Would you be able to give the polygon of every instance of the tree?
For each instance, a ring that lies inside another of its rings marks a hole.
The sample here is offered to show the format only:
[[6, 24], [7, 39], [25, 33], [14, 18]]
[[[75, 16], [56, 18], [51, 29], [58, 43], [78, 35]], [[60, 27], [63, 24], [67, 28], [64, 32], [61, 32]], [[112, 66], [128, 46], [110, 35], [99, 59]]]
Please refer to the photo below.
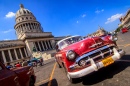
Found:
[[115, 32], [119, 32], [121, 28], [122, 30], [123, 26], [122, 25], [116, 29]]
[[36, 52], [36, 48], [34, 46], [32, 51], [35, 52]]

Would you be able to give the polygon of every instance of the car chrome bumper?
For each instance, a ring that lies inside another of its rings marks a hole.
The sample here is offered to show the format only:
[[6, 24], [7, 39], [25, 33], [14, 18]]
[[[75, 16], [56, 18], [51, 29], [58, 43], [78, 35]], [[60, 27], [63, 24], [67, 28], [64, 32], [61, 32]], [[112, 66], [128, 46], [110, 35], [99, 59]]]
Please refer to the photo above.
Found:
[[[76, 72], [68, 72], [69, 76], [72, 78], [79, 78], [89, 74], [95, 71], [98, 71], [99, 69], [104, 67], [103, 63], [102, 62], [101, 60], [100, 62], [96, 63], [93, 62], [91, 65], [91, 66], [88, 67]], [[125, 51], [121, 49], [119, 50], [117, 50], [114, 48], [113, 47], [114, 55], [111, 56], [114, 61], [115, 61], [121, 58], [125, 53]]]

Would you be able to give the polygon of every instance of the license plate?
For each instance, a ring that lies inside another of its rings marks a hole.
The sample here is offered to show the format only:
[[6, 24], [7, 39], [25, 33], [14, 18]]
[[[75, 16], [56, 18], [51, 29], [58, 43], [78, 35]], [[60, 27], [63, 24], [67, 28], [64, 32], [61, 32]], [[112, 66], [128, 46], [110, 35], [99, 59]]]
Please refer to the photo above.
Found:
[[105, 67], [115, 62], [114, 61], [112, 58], [113, 57], [109, 57], [103, 60], [102, 61], [102, 62]]

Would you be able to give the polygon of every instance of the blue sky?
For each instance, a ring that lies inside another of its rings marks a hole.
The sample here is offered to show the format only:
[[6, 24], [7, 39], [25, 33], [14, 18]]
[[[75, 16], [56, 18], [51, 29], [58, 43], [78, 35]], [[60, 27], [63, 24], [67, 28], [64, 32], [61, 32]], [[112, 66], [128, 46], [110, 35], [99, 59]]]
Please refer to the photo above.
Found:
[[95, 32], [99, 27], [97, 26], [100, 26], [104, 28], [104, 29], [108, 31], [112, 31], [116, 29], [117, 28], [119, 23], [120, 23], [119, 18], [124, 15], [125, 15], [128, 10], [129, 8], [130, 10], [130, 0], [0, 0], [0, 31], [1, 37], [0, 35], [0, 40], [13, 40], [17, 39], [17, 35], [16, 37], [14, 27], [15, 23], [15, 14], [19, 8], [19, 4], [21, 4], [22, 3], [26, 9], [30, 10], [41, 24], [45, 32], [53, 32], [51, 33], [55, 36], [77, 35], [81, 35], [84, 36], [91, 33]]

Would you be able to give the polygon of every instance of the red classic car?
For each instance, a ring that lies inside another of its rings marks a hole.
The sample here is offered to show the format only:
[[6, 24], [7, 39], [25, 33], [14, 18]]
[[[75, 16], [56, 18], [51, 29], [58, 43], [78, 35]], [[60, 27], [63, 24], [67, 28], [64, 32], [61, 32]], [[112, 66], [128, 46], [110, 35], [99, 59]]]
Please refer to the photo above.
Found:
[[68, 78], [72, 83], [76, 81], [77, 81], [77, 79], [87, 75], [95, 71], [97, 71], [101, 68], [108, 66], [111, 64], [115, 63], [113, 62], [121, 58], [125, 53], [122, 49], [118, 49], [114, 41], [118, 40], [116, 39], [118, 38], [114, 38], [110, 35], [106, 35], [108, 36], [98, 37], [92, 37], [84, 38], [80, 36], [72, 36], [61, 40], [57, 42], [56, 46], [56, 50], [57, 52], [55, 56], [56, 61], [61, 69], [62, 66], [64, 68]]
[[122, 28], [121, 31], [121, 33], [125, 33], [128, 32], [128, 28]]

